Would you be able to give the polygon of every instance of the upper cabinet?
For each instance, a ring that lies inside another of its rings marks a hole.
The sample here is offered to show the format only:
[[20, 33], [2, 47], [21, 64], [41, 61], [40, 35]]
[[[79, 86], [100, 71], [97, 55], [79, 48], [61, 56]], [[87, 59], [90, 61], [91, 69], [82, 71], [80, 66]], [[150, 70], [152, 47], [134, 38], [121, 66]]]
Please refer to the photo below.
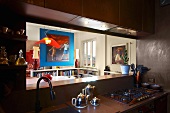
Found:
[[142, 20], [143, 18], [142, 24], [143, 22], [142, 31], [144, 31], [150, 33], [154, 33], [155, 21], [155, 9], [154, 11], [155, 7], [155, 0], [143, 0], [143, 4], [142, 13], [143, 17]]
[[85, 17], [98, 20], [105, 22], [111, 23], [113, 24], [117, 24], [118, 26], [119, 22], [119, 0], [82, 0], [83, 2], [83, 7], [82, 16]]
[[48, 8], [64, 12], [73, 14], [81, 16], [82, 12], [82, 0], [45, 0], [45, 7]]
[[[47, 22], [56, 21], [67, 23], [80, 26], [82, 27], [91, 28], [96, 28], [96, 26], [95, 22], [100, 22], [115, 25], [106, 29], [110, 32], [114, 31], [112, 32], [118, 31], [116, 27], [114, 26], [117, 26], [122, 28], [125, 30], [122, 32], [117, 32], [120, 33], [124, 33], [124, 31], [128, 31], [133, 30], [137, 31], [137, 35], [139, 36], [143, 36], [146, 34], [154, 33], [155, 15], [155, 9], [154, 4], [155, 6], [155, 1], [153, 0], [16, 0], [28, 3], [30, 3], [28, 4], [20, 5], [24, 7], [16, 7], [16, 9], [23, 8], [26, 10], [21, 12], [25, 12], [24, 16], [28, 16], [40, 18]], [[88, 26], [84, 24], [84, 17], [92, 20], [92, 23]], [[34, 6], [34, 5], [41, 6], [43, 7], [38, 7]], [[127, 32], [128, 35], [128, 33], [132, 35], [131, 33]], [[93, 21], [93, 20], [97, 20], [98, 21]], [[29, 5], [31, 4], [35, 4], [33, 5]], [[102, 29], [98, 29], [96, 30], [100, 30]], [[21, 10], [17, 11], [18, 12]], [[78, 23], [81, 22], [80, 24]], [[93, 26], [95, 27], [90, 27]]]
[[120, 18], [120, 26], [128, 28], [134, 29], [138, 31], [141, 31], [142, 29], [142, 1], [144, 0], [119, 0], [120, 2], [120, 9], [119, 7], [120, 11], [118, 12], [120, 12], [119, 16]]
[[44, 0], [17, 0], [20, 1], [25, 2], [31, 4], [44, 7]]

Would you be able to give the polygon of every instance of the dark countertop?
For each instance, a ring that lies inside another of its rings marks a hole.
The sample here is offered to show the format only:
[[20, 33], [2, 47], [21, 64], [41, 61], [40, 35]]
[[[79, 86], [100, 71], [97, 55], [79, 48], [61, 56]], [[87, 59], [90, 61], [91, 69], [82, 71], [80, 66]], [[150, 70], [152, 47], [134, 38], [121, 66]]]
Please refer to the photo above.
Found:
[[[154, 94], [156, 95], [152, 97], [137, 103], [130, 106], [128, 104], [124, 104], [114, 100], [112, 100], [103, 96], [100, 95], [97, 97], [101, 99], [100, 104], [101, 105], [94, 107], [96, 106], [92, 106], [89, 102], [86, 108], [82, 108], [80, 109], [76, 108], [71, 104], [71, 100], [65, 104], [58, 105], [56, 106], [52, 106], [47, 108], [43, 108], [41, 112], [39, 113], [60, 113], [60, 111], [57, 112], [57, 110], [63, 110], [61, 109], [65, 110], [72, 109], [72, 111], [70, 112], [66, 111], [63, 113], [78, 113], [76, 112], [83, 113], [125, 113], [129, 111], [133, 111], [132, 110], [137, 108], [148, 103], [150, 103], [159, 98], [163, 96], [168, 95], [168, 93], [166, 92], [160, 92], [156, 94]], [[30, 113], [34, 113], [34, 111], [32, 112], [28, 112]], [[53, 112], [54, 111], [56, 112]]]
[[72, 107], [76, 110], [81, 113], [124, 113], [132, 110], [138, 107], [153, 101], [159, 98], [168, 94], [169, 93], [164, 92], [160, 92], [156, 94], [154, 94], [156, 95], [152, 97], [137, 103], [130, 106], [126, 104], [121, 103], [114, 100], [112, 100], [103, 96], [100, 95], [97, 97], [101, 99], [100, 104], [100, 105], [95, 107], [90, 104], [88, 104], [86, 108], [79, 109], [74, 107], [71, 103], [72, 102], [67, 102], [66, 104]]
[[[66, 80], [56, 81], [52, 79], [52, 85], [55, 86], [59, 86], [73, 84], [87, 82], [93, 81], [97, 81], [109, 79], [123, 77], [127, 77], [132, 75], [129, 75], [115, 74], [111, 75], [97, 76], [82, 78], [81, 78]], [[36, 83], [31, 83], [33, 84], [27, 84], [26, 86], [26, 90], [31, 90], [36, 89]], [[48, 88], [49, 86], [47, 82], [41, 82], [40, 84], [40, 88]], [[32, 78], [34, 77], [28, 79], [35, 79], [36, 81], [38, 80], [34, 78], [36, 77]]]

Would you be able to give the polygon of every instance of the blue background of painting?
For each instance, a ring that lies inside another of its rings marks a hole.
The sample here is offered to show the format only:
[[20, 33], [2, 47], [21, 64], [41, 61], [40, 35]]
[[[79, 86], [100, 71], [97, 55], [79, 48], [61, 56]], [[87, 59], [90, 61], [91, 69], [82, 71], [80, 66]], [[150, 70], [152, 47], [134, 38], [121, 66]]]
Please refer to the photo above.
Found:
[[46, 52], [47, 48], [47, 45], [45, 44], [40, 44], [40, 67], [45, 66], [73, 66], [74, 64], [74, 33], [64, 32], [62, 31], [52, 30], [40, 28], [40, 40], [44, 38], [45, 36], [46, 38], [46, 31], [48, 34], [52, 34], [59, 35], [68, 36], [69, 38], [69, 61], [65, 61], [49, 62], [47, 60], [47, 50]]

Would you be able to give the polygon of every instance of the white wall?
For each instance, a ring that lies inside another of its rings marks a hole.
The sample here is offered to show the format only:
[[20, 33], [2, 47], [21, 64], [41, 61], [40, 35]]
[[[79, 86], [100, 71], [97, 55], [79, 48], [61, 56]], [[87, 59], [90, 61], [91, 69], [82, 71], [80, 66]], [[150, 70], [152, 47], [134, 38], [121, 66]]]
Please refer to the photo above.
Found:
[[[82, 41], [92, 39], [96, 39], [96, 47], [97, 45], [96, 50], [96, 68], [100, 70], [100, 75], [103, 75], [105, 66], [105, 35], [103, 34], [99, 34], [87, 32], [77, 32], [79, 33], [75, 33], [75, 49], [80, 49], [80, 59], [82, 58], [83, 52], [82, 54], [83, 50], [82, 52], [83, 48]], [[83, 65], [81, 64], [80, 64], [81, 66]]]
[[26, 35], [28, 36], [28, 40], [39, 41], [40, 37], [40, 28], [39, 30], [40, 26], [39, 28], [35, 23], [35, 25], [33, 24], [29, 25], [31, 24], [26, 24]]
[[113, 47], [111, 46], [123, 44], [128, 44], [128, 52], [129, 62], [128, 62], [129, 64], [133, 63], [136, 64], [136, 40], [134, 39], [122, 38], [124, 37], [111, 36], [107, 35], [106, 42], [107, 43], [106, 50], [106, 54], [107, 52], [106, 56], [107, 60], [106, 58], [106, 65], [110, 66], [111, 71], [121, 71], [120, 66], [119, 64], [112, 64], [112, 58], [111, 60], [112, 54], [111, 56], [112, 51], [111, 48]]

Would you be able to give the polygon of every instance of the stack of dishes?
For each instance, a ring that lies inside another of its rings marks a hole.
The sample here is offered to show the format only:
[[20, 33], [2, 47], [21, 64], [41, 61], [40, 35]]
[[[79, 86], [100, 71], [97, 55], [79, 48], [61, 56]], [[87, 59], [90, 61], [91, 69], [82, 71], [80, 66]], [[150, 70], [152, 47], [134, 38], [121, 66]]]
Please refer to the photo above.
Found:
[[160, 90], [161, 88], [161, 86], [157, 84], [153, 84], [145, 83], [140, 84], [143, 86], [141, 87], [148, 88], [156, 90]]

